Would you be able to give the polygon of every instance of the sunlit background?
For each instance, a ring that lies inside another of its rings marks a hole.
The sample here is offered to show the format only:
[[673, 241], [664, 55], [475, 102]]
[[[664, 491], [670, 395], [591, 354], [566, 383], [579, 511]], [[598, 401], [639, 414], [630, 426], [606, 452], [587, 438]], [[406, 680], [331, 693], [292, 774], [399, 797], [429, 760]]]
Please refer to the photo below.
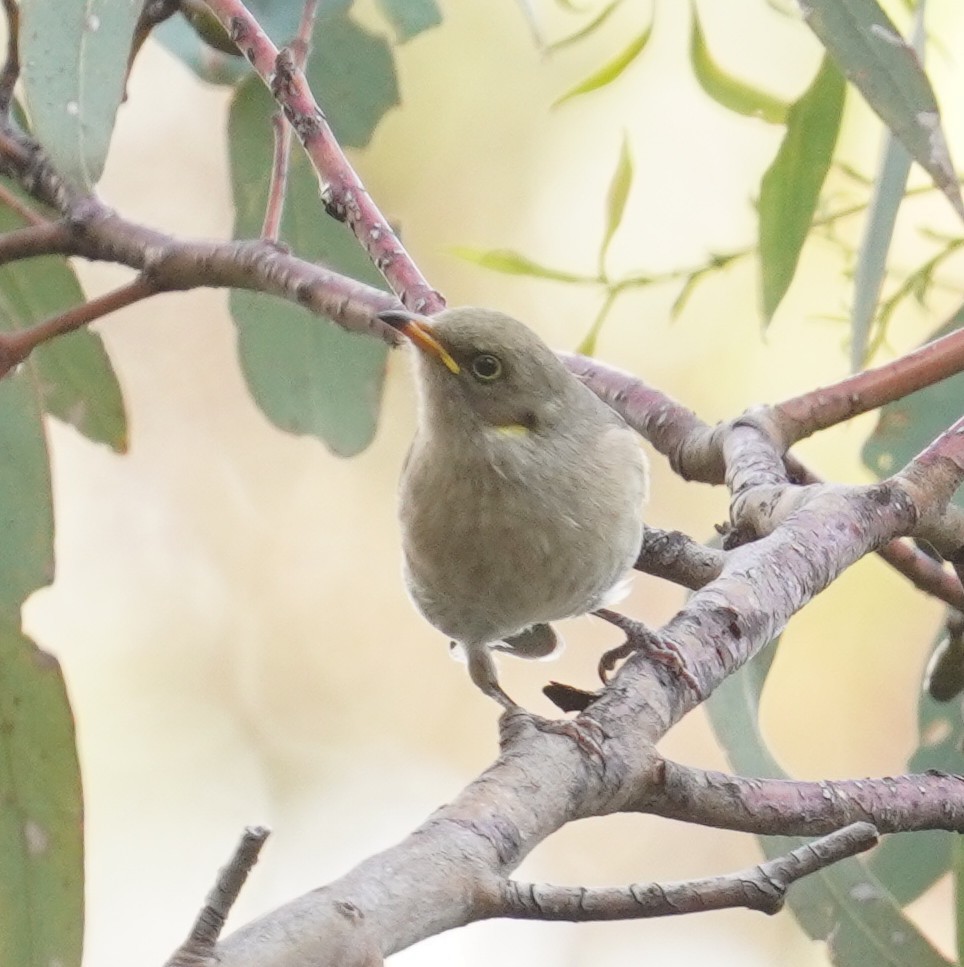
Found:
[[[404, 835], [475, 776], [495, 756], [497, 707], [475, 690], [438, 635], [413, 612], [402, 587], [393, 489], [413, 427], [413, 387], [403, 353], [391, 355], [378, 434], [368, 451], [349, 462], [331, 456], [318, 441], [280, 433], [252, 405], [239, 370], [224, 291], [162, 296], [99, 323], [130, 408], [130, 453], [120, 458], [51, 422], [57, 520], [57, 580], [26, 606], [26, 630], [62, 661], [76, 716], [86, 802], [88, 967], [160, 964], [181, 940], [245, 823], [265, 823], [275, 830], [232, 916], [232, 927], [332, 878]], [[600, 304], [600, 292], [490, 273], [451, 254], [455, 247], [516, 248], [537, 261], [577, 272], [595, 268], [607, 186], [625, 134], [637, 172], [624, 225], [611, 248], [612, 270], [668, 271], [754, 244], [758, 180], [778, 147], [782, 129], [725, 112], [700, 92], [687, 65], [689, 6], [662, 3], [649, 48], [615, 85], [550, 111], [553, 100], [619, 49], [649, 14], [646, 4], [625, 4], [596, 36], [551, 58], [539, 52], [520, 4], [447, 1], [442, 25], [397, 50], [403, 106], [384, 119], [370, 148], [352, 156], [375, 199], [402, 230], [409, 251], [451, 304], [494, 305], [526, 320], [560, 349], [578, 345]], [[785, 767], [801, 779], [900, 773], [915, 743], [916, 683], [942, 612], [879, 562], [866, 560], [793, 621], [764, 701], [766, 731]], [[757, 309], [755, 260], [746, 257], [698, 287], [680, 319], [669, 319], [675, 284], [636, 291], [620, 299], [598, 343], [598, 356], [637, 373], [713, 421], [846, 375], [848, 267], [835, 243], [809, 245], [800, 277], [766, 334]], [[230, 92], [203, 85], [163, 49], [151, 43], [136, 66], [100, 193], [128, 217], [184, 235], [227, 237], [233, 225], [224, 126]], [[825, 951], [807, 940], [791, 917], [736, 911], [676, 919], [601, 925], [487, 923], [448, 933], [395, 956], [398, 965], [487, 964], [533, 967], [627, 964], [824, 965]], [[519, 871], [520, 878], [587, 885], [690, 878], [739, 869], [761, 858], [752, 837], [632, 815], [571, 825], [535, 851]], [[740, 76], [790, 99], [805, 89], [821, 48], [802, 25], [755, 0], [701, 4], [704, 26], [718, 60]], [[570, 646], [556, 665], [502, 662], [507, 689], [534, 711], [552, 712], [539, 690], [549, 677], [591, 687], [599, 651], [615, 642], [613, 630], [583, 618], [564, 629]], [[679, 482], [655, 457], [650, 521], [704, 539], [727, 514], [723, 490]], [[828, 478], [868, 481], [858, 450], [874, 421], [868, 418], [800, 446], [801, 457]], [[727, 768], [701, 711], [677, 726], [661, 747], [668, 756], [703, 767]], [[881, 129], [852, 96], [840, 148], [847, 162], [870, 177], [876, 163]], [[946, 292], [927, 310], [900, 313], [878, 361], [923, 340], [956, 304]], [[667, 620], [682, 601], [681, 591], [639, 576], [626, 610], [653, 625]], [[949, 885], [943, 882], [912, 908], [932, 938], [948, 955], [954, 950]], [[923, 197], [902, 222], [899, 256], [911, 265], [924, 243], [911, 227], [918, 214], [947, 229], [952, 224], [940, 198]], [[548, 0], [531, 4], [546, 37], [553, 40], [584, 22]], [[109, 265], [78, 266], [88, 293], [100, 293], [128, 276]], [[960, 86], [960, 66], [946, 49], [930, 61], [939, 86]], [[935, 1], [933, 30], [945, 37], [960, 26], [960, 12]], [[964, 158], [960, 110], [944, 117], [953, 154]], [[373, 30], [386, 30], [370, 2], [358, 2], [355, 15]], [[842, 200], [860, 195], [853, 181], [836, 173], [829, 184]], [[853, 245], [861, 223], [840, 225]]]

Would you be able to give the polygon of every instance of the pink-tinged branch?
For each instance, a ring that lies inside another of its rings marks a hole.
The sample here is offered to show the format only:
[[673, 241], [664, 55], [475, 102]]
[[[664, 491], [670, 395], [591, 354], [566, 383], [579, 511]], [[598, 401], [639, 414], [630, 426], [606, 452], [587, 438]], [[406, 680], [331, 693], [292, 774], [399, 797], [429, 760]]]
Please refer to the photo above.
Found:
[[791, 851], [785, 855], [735, 873], [710, 878], [672, 883], [639, 883], [617, 888], [566, 887], [510, 881], [506, 884], [501, 907], [492, 915], [527, 920], [586, 922], [649, 918], [705, 912], [737, 907], [744, 907], [773, 915], [782, 909], [788, 888], [797, 880], [871, 848], [878, 843], [877, 831], [869, 823], [856, 823]]
[[964, 833], [964, 776], [934, 772], [893, 777], [846, 780], [805, 781], [751, 778], [693, 768], [667, 760], [664, 764], [662, 784], [644, 788], [638, 802], [628, 804], [627, 810], [651, 813], [686, 822], [761, 835], [789, 835], [806, 836], [823, 834], [861, 820], [872, 824], [882, 833], [940, 829]]
[[0, 379], [26, 359], [38, 345], [82, 327], [97, 319], [155, 294], [158, 290], [150, 280], [139, 275], [135, 280], [104, 295], [84, 303], [28, 329], [0, 333]]
[[788, 447], [816, 432], [872, 410], [964, 371], [964, 327], [888, 363], [857, 374], [832, 385], [809, 392], [776, 405], [774, 410], [783, 432], [784, 443]]
[[375, 265], [404, 304], [413, 311], [431, 314], [444, 307], [444, 300], [426, 281], [369, 195], [338, 144], [301, 71], [296, 68], [291, 52], [278, 49], [240, 0], [207, 0], [209, 7], [273, 94], [302, 143], [320, 178], [322, 199], [329, 214], [348, 225]]

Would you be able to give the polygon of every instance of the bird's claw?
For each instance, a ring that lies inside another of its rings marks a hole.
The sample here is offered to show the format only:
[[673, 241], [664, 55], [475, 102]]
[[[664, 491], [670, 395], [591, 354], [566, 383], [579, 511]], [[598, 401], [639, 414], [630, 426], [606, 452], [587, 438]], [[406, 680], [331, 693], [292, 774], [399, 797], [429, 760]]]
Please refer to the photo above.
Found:
[[609, 609], [599, 609], [591, 613], [621, 629], [626, 635], [626, 640], [620, 645], [604, 653], [598, 664], [598, 674], [604, 683], [608, 682], [608, 677], [619, 661], [638, 651], [642, 651], [652, 660], [667, 667], [676, 674], [698, 695], [702, 696], [702, 690], [696, 678], [687, 666], [684, 658], [678, 649], [672, 642], [662, 639], [642, 623]]

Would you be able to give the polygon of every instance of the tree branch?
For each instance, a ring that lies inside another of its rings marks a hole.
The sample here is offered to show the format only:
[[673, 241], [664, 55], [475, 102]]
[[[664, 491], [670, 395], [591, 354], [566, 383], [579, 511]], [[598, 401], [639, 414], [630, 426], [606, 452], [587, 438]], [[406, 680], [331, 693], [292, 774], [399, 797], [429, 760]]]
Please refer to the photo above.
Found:
[[247, 878], [257, 861], [261, 850], [271, 831], [265, 827], [247, 827], [229, 862], [220, 870], [216, 881], [187, 938], [166, 963], [164, 967], [207, 967], [227, 918]]
[[206, 0], [210, 8], [275, 97], [295, 131], [319, 175], [322, 185], [321, 196], [328, 214], [349, 226], [373, 263], [405, 305], [414, 311], [431, 314], [445, 307], [441, 295], [428, 284], [369, 195], [338, 144], [301, 71], [296, 68], [290, 51], [279, 51], [240, 0]]
[[106, 294], [75, 307], [25, 330], [6, 332], [0, 332], [0, 379], [26, 359], [37, 346], [56, 337], [76, 330], [103, 316], [155, 294], [159, 290], [149, 278], [138, 276], [133, 281]]
[[855, 822], [869, 822], [882, 833], [937, 829], [964, 832], [964, 776], [933, 772], [875, 779], [807, 781], [750, 778], [693, 768], [665, 759], [661, 787], [643, 789], [639, 801], [627, 804], [627, 811], [640, 811], [691, 823], [762, 835], [810, 836], [827, 833]]
[[494, 915], [527, 920], [591, 922], [669, 916], [739, 907], [775, 914], [782, 909], [788, 887], [798, 880], [842, 860], [870, 849], [879, 842], [877, 832], [869, 823], [855, 823], [777, 858], [735, 873], [705, 879], [662, 884], [635, 884], [620, 888], [574, 888], [508, 881], [504, 890], [503, 907]]
[[832, 385], [809, 392], [775, 405], [775, 416], [781, 427], [784, 443], [787, 448], [818, 431], [840, 423], [941, 381], [964, 370], [964, 327], [888, 363], [854, 375]]

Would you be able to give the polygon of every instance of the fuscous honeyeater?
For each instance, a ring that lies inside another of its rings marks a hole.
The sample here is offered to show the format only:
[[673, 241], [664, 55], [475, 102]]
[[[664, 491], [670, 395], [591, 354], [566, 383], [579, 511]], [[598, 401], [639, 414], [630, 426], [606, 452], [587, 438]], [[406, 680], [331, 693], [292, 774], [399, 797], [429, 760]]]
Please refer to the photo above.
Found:
[[643, 531], [642, 511], [647, 489], [647, 464], [636, 437], [624, 420], [570, 373], [551, 349], [527, 326], [498, 311], [463, 306], [428, 318], [400, 309], [378, 314], [414, 344], [419, 403], [417, 429], [401, 475], [399, 511], [403, 538], [405, 582], [419, 610], [432, 625], [462, 646], [475, 685], [508, 709], [516, 705], [498, 684], [492, 649], [526, 658], [543, 658], [554, 652], [558, 640], [548, 622], [590, 612], [616, 598], [640, 549]]

